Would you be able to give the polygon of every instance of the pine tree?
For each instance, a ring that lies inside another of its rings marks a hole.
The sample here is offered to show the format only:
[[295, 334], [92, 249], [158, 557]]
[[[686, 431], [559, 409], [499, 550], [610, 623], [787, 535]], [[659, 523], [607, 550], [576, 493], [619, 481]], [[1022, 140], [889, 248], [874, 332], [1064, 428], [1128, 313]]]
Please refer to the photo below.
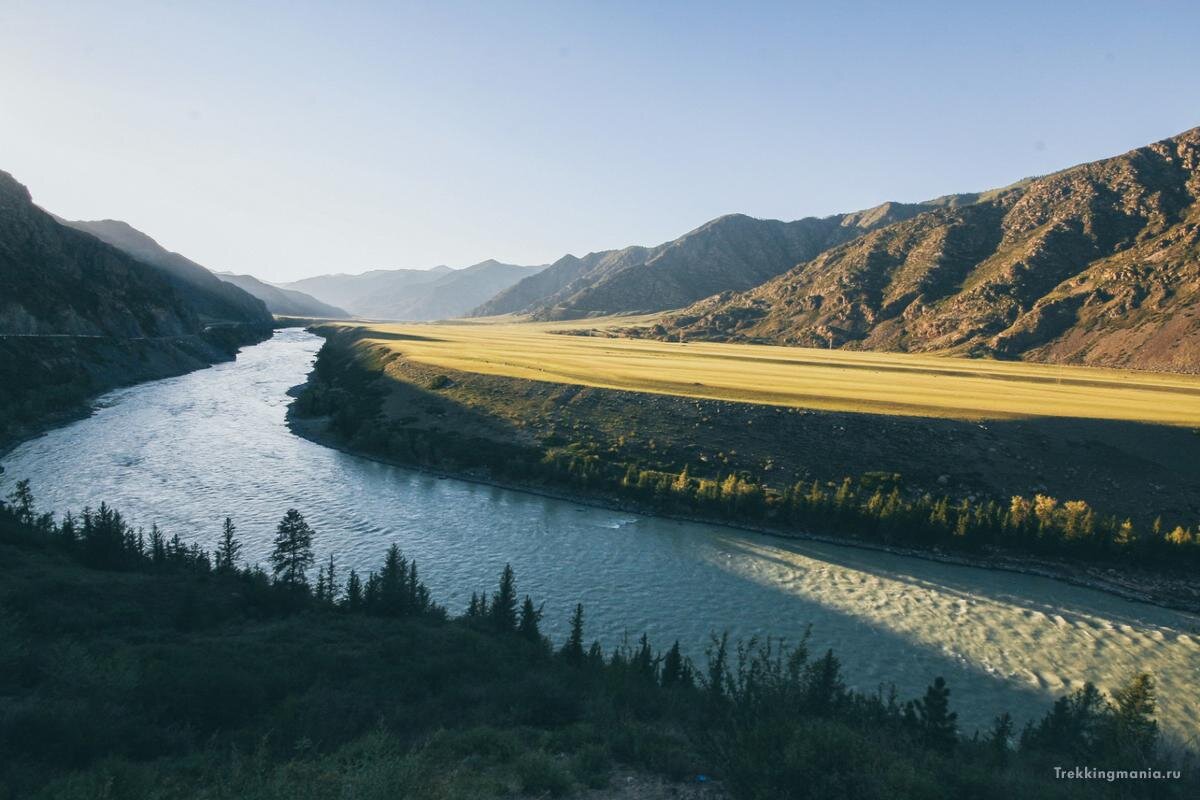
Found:
[[708, 672], [705, 686], [711, 700], [716, 701], [721, 699], [725, 696], [728, 679], [728, 632], [726, 631], [719, 637], [713, 635], [710, 646], [706, 652], [708, 659]]
[[639, 647], [630, 660], [630, 665], [634, 673], [646, 680], [652, 682], [657, 682], [657, 674], [658, 660], [653, 657], [647, 634], [644, 632], [639, 642]]
[[957, 742], [957, 713], [949, 711], [949, 700], [950, 690], [940, 675], [928, 688], [923, 699], [916, 701], [915, 705], [916, 717], [926, 742], [933, 748], [946, 752], [951, 751]]
[[273, 572], [277, 580], [288, 586], [301, 586], [307, 583], [306, 571], [314, 562], [312, 547], [313, 531], [298, 510], [293, 508], [288, 510], [278, 525], [273, 550], [270, 556]]
[[497, 629], [503, 631], [514, 631], [517, 624], [517, 607], [518, 603], [515, 585], [515, 576], [510, 564], [506, 564], [500, 578], [498, 589], [493, 596], [490, 609], [491, 619]]
[[995, 717], [992, 729], [988, 738], [988, 744], [992, 749], [996, 762], [1002, 766], [1007, 763], [1010, 753], [1010, 748], [1014, 732], [1014, 725], [1012, 717], [1007, 711]]
[[13, 491], [9, 496], [9, 502], [20, 524], [25, 525], [32, 524], [34, 516], [34, 501], [30, 481], [25, 478], [17, 482]]
[[675, 640], [674, 644], [668, 652], [663, 661], [660, 680], [662, 686], [667, 687], [685, 685], [686, 681], [686, 666], [682, 657], [679, 641]]
[[409, 608], [410, 593], [408, 585], [409, 569], [408, 561], [401, 553], [397, 545], [393, 543], [389, 548], [382, 568], [378, 577], [378, 593], [375, 612], [394, 616], [404, 614]]
[[76, 520], [72, 513], [68, 510], [65, 514], [59, 527], [58, 534], [61, 540], [68, 548], [75, 545], [78, 536]]
[[152, 563], [159, 565], [164, 564], [167, 559], [166, 543], [162, 531], [158, 527], [156, 523], [152, 523], [150, 538], [150, 555]]
[[560, 655], [569, 663], [575, 666], [581, 665], [584, 659], [583, 642], [583, 631], [584, 611], [581, 603], [577, 603], [571, 618], [569, 636], [560, 651]]
[[236, 528], [233, 523], [231, 517], [227, 516], [224, 521], [222, 535], [215, 553], [215, 569], [222, 572], [229, 572], [234, 570], [242, 547], [241, 543], [236, 540]]
[[1113, 693], [1113, 722], [1117, 748], [1123, 749], [1130, 748], [1144, 755], [1149, 755], [1155, 746], [1158, 730], [1154, 715], [1156, 708], [1156, 701], [1153, 677], [1147, 673], [1139, 673]]
[[543, 614], [543, 607], [535, 608], [530, 596], [526, 595], [521, 610], [517, 631], [523, 638], [535, 642], [541, 642], [542, 638], [539, 628], [539, 623]]
[[833, 653], [831, 648], [821, 658], [808, 666], [805, 690], [806, 702], [809, 709], [818, 714], [826, 714], [833, 710], [841, 701], [845, 693], [845, 687], [840, 675], [840, 663]]
[[338, 587], [336, 581], [336, 577], [334, 557], [330, 554], [327, 566], [325, 570], [327, 586], [327, 592], [326, 603], [333, 604], [337, 603]]
[[343, 604], [345, 608], [351, 611], [356, 611], [362, 608], [363, 604], [363, 590], [361, 580], [355, 570], [351, 569], [347, 580]]

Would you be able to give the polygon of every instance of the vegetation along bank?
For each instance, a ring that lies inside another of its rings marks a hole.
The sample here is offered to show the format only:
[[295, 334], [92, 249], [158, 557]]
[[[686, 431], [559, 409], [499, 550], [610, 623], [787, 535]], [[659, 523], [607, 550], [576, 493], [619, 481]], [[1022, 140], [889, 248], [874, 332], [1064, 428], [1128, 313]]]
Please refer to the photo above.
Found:
[[[1145, 471], [1150, 445], [1171, 460], [1197, 436], [1185, 429], [1090, 420], [1029, 419], [986, 422], [828, 412], [566, 385], [451, 370], [418, 362], [356, 328], [327, 326], [315, 329], [327, 338], [307, 384], [300, 390], [291, 410], [292, 427], [303, 435], [376, 458], [644, 511], [731, 523], [792, 535], [816, 534], [853, 543], [896, 548], [1055, 575], [1138, 598], [1184, 608], [1200, 608], [1200, 589], [1194, 576], [1200, 550], [1193, 513], [1195, 477], [1186, 471], [1151, 487], [1136, 472]], [[1124, 494], [1105, 490], [1112, 484], [1131, 487]], [[1046, 483], [1029, 487], [1031, 473]], [[1081, 458], [1091, 450], [1110, 457]]]

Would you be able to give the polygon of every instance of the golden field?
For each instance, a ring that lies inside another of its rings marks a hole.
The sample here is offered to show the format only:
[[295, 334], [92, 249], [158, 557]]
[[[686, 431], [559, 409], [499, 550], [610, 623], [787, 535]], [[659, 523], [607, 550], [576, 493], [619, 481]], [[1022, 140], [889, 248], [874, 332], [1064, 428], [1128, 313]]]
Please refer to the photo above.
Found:
[[984, 420], [1044, 416], [1137, 421], [1180, 426], [1200, 426], [1200, 377], [1194, 376], [937, 356], [701, 342], [683, 343], [564, 334], [557, 331], [637, 324], [638, 317], [572, 322], [532, 323], [504, 319], [434, 323], [338, 323], [363, 330], [362, 341], [383, 344], [410, 359], [455, 370], [596, 387], [816, 409]]

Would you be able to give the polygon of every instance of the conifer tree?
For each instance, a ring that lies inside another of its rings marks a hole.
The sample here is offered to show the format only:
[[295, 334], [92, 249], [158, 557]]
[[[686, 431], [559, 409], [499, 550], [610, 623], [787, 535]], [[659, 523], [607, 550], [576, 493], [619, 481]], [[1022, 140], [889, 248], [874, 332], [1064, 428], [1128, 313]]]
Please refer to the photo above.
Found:
[[660, 680], [662, 686], [667, 687], [685, 685], [686, 669], [680, 649], [679, 641], [676, 639], [663, 661]]
[[820, 659], [808, 665], [805, 696], [807, 705], [814, 713], [827, 714], [837, 706], [845, 694], [845, 687], [840, 675], [840, 663], [833, 653], [831, 648]]
[[78, 533], [75, 516], [67, 510], [59, 527], [58, 535], [65, 546], [70, 547], [75, 546]]
[[273, 550], [270, 556], [274, 576], [285, 585], [296, 587], [307, 584], [306, 570], [315, 562], [312, 547], [313, 531], [298, 510], [293, 508], [288, 510], [278, 525]]
[[1130, 748], [1144, 755], [1151, 753], [1156, 743], [1158, 730], [1154, 717], [1156, 701], [1153, 677], [1147, 673], [1139, 673], [1113, 693], [1113, 724], [1117, 747], [1122, 750]]
[[363, 607], [363, 592], [362, 583], [360, 578], [355, 570], [351, 569], [347, 579], [343, 604], [346, 609], [350, 611], [357, 611]]
[[658, 661], [653, 656], [647, 633], [643, 633], [637, 650], [630, 659], [630, 665], [635, 674], [649, 681], [653, 682], [657, 680], [657, 673]]
[[382, 568], [378, 576], [378, 593], [375, 611], [393, 616], [405, 613], [408, 609], [410, 594], [408, 586], [409, 568], [408, 561], [401, 553], [397, 545], [393, 543], [389, 548]]
[[541, 636], [539, 624], [543, 614], [543, 607], [535, 608], [530, 596], [526, 595], [521, 610], [517, 631], [523, 638], [535, 642], [541, 642]]
[[560, 651], [560, 655], [569, 663], [576, 666], [582, 665], [584, 659], [583, 642], [583, 629], [584, 613], [582, 603], [577, 603], [570, 622], [570, 633], [567, 640]]
[[1011, 715], [1007, 712], [1003, 712], [995, 718], [993, 726], [988, 738], [988, 744], [992, 749], [996, 762], [1002, 766], [1007, 763], [1010, 753], [1010, 746], [1013, 739], [1014, 725]]
[[333, 554], [330, 554], [327, 565], [325, 569], [327, 590], [326, 603], [333, 604], [337, 603], [338, 587], [336, 580], [335, 564]]
[[231, 517], [227, 516], [224, 521], [222, 535], [215, 553], [215, 567], [218, 572], [229, 572], [234, 570], [242, 547], [241, 543], [236, 538], [236, 528], [232, 521]]
[[9, 502], [20, 524], [25, 525], [32, 524], [34, 516], [34, 500], [29, 479], [22, 479], [17, 482], [15, 488], [9, 496]]
[[950, 690], [940, 675], [927, 689], [924, 698], [915, 702], [914, 708], [921, 731], [928, 745], [944, 752], [951, 750], [957, 742], [957, 712], [949, 712], [949, 700]]
[[500, 578], [498, 589], [493, 596], [490, 609], [491, 620], [497, 629], [503, 631], [514, 631], [517, 624], [517, 607], [518, 603], [515, 585], [515, 576], [510, 564], [506, 564]]

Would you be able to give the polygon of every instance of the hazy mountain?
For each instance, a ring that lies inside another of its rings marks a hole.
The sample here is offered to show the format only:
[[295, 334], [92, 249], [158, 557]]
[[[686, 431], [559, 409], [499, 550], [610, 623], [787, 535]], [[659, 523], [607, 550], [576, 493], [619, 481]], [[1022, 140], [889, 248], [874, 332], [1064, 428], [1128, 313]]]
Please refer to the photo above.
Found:
[[279, 287], [302, 291], [324, 302], [343, 308], [355, 314], [362, 314], [354, 308], [362, 302], [370, 305], [372, 295], [381, 291], [390, 293], [436, 280], [453, 270], [447, 266], [439, 266], [428, 270], [410, 269], [373, 270], [358, 274], [341, 273], [316, 276], [296, 281], [279, 283]]
[[1198, 128], [1120, 156], [1072, 168], [982, 196], [972, 205], [946, 207], [882, 228], [822, 254], [751, 291], [713, 296], [667, 318], [657, 330], [659, 335], [825, 346], [914, 351], [949, 350], [1044, 360], [1195, 372], [1200, 368], [1200, 134]]
[[325, 275], [280, 285], [308, 292], [325, 302], [335, 303], [360, 317], [416, 321], [461, 317], [486, 300], [524, 278], [540, 271], [543, 267], [520, 266], [489, 260], [461, 269], [440, 266], [430, 270], [376, 270], [358, 275]]
[[526, 313], [540, 319], [563, 319], [622, 312], [643, 312], [678, 308], [720, 291], [750, 289], [829, 248], [876, 228], [958, 200], [958, 196], [924, 204], [888, 203], [867, 211], [793, 221], [763, 220], [737, 214], [719, 217], [674, 240], [655, 247], [635, 247], [592, 253], [580, 258], [568, 254], [543, 271], [514, 285], [474, 310], [475, 315]]
[[191, 303], [202, 319], [211, 321], [226, 320], [242, 320], [270, 324], [270, 315], [262, 301], [238, 287], [219, 278], [206, 268], [177, 253], [166, 250], [149, 236], [124, 222], [116, 220], [68, 221], [55, 217], [61, 223], [90, 234], [142, 262], [157, 268], [170, 277], [173, 283], [187, 294]]
[[324, 303], [299, 290], [281, 288], [249, 275], [242, 275], [224, 272], [218, 272], [217, 277], [238, 287], [264, 302], [271, 313], [286, 316], [333, 318], [347, 318], [351, 316], [348, 312], [338, 307]]
[[[172, 336], [198, 333], [213, 323], [237, 323], [269, 328], [272, 319], [261, 302], [179, 256], [168, 268], [145, 262], [87, 233], [59, 223], [54, 217], [33, 204], [28, 190], [4, 171], [0, 176], [0, 334], [79, 334], [136, 337]], [[108, 232], [124, 223], [94, 223]]]

